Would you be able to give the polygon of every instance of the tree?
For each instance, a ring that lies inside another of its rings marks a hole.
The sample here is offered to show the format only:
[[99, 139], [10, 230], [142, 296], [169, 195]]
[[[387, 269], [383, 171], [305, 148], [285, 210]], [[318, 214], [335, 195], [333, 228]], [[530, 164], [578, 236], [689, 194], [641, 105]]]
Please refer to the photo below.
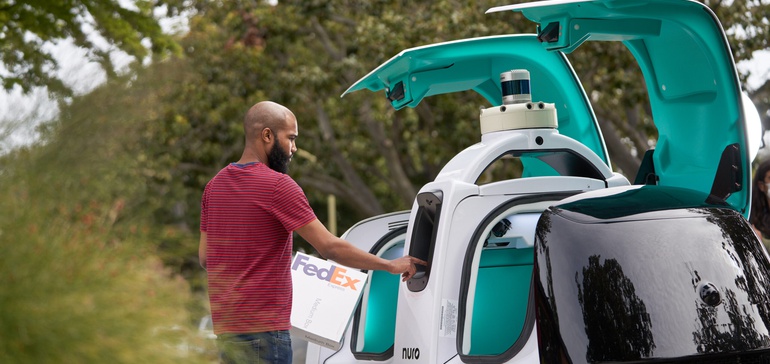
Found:
[[[49, 46], [69, 38], [77, 46], [87, 49], [91, 59], [100, 63], [109, 76], [114, 76], [114, 68], [110, 59], [111, 49], [97, 45], [95, 39], [101, 38], [109, 44], [140, 60], [145, 58], [150, 50], [155, 55], [178, 51], [178, 47], [171, 37], [163, 33], [152, 12], [154, 8], [164, 6], [174, 15], [180, 8], [181, 0], [138, 0], [134, 2], [135, 9], [124, 8], [118, 0], [80, 0], [24, 1], [0, 0], [0, 37], [3, 43], [0, 49], [0, 79], [6, 91], [19, 85], [25, 93], [34, 87], [47, 86], [50, 93], [67, 95], [71, 91], [56, 74], [58, 66]], [[149, 50], [141, 43], [147, 39], [151, 44]]]
[[[278, 42], [281, 48], [273, 49], [279, 59], [290, 60], [280, 69], [291, 69], [295, 66], [312, 72], [312, 77], [302, 78], [287, 72], [278, 75], [289, 85], [290, 94], [275, 95], [286, 103], [301, 105], [298, 111], [307, 119], [315, 122], [306, 129], [312, 138], [307, 145], [320, 159], [332, 163], [307, 165], [299, 179], [300, 183], [354, 202], [360, 214], [367, 216], [410, 207], [420, 186], [433, 179], [443, 165], [457, 152], [478, 140], [478, 108], [489, 104], [474, 93], [441, 96], [426, 100], [416, 108], [395, 112], [381, 95], [355, 94], [340, 100], [338, 96], [359, 78], [403, 49], [444, 41], [496, 34], [499, 30], [512, 27], [501, 17], [488, 17], [482, 14], [489, 6], [483, 2], [440, 1], [422, 4], [407, 2], [376, 2], [363, 6], [341, 1], [330, 4], [319, 5], [303, 2], [287, 2], [288, 10], [304, 14], [297, 30], [299, 39]], [[290, 57], [301, 53], [299, 58]]]
[[[290, 106], [299, 118], [301, 127], [300, 148], [309, 153], [299, 153], [291, 172], [319, 203], [324, 194], [336, 194], [344, 203], [343, 212], [348, 225], [362, 217], [409, 207], [420, 185], [433, 179], [443, 165], [454, 153], [478, 140], [477, 109], [487, 101], [472, 93], [434, 97], [415, 110], [393, 111], [384, 98], [360, 93], [340, 100], [339, 95], [358, 78], [403, 48], [460, 38], [494, 34], [492, 30], [509, 26], [506, 20], [492, 16], [492, 23], [483, 21], [483, 12], [488, 6], [479, 2], [444, 1], [427, 4], [380, 2], [365, 4], [354, 2], [304, 2], [282, 1], [276, 7], [264, 3], [248, 8], [233, 3], [199, 10], [183, 43], [192, 77], [188, 82], [199, 86], [180, 88], [169, 102], [171, 107], [160, 123], [171, 126], [180, 121], [190, 126], [184, 135], [172, 134], [155, 144], [170, 147], [165, 152], [179, 154], [182, 168], [172, 170], [175, 176], [205, 182], [227, 161], [236, 160], [242, 146], [241, 121], [244, 111], [257, 100], [268, 98]], [[195, 197], [184, 204], [197, 210], [197, 191]], [[191, 218], [189, 225], [194, 226], [198, 223]]]
[[[43, 133], [43, 142], [13, 151], [0, 157], [0, 250], [0, 298], [4, 308], [0, 313], [0, 363], [152, 363], [205, 362], [191, 348], [206, 348], [207, 343], [193, 329], [187, 308], [194, 307], [188, 284], [160, 260], [158, 241], [165, 241], [170, 233], [155, 225], [147, 210], [158, 210], [145, 185], [148, 171], [141, 155], [144, 128], [137, 123], [157, 109], [151, 91], [162, 90], [163, 83], [145, 83], [151, 90], [136, 82], [128, 89], [126, 79], [119, 83], [110, 83], [85, 96], [75, 97], [56, 122], [47, 124]], [[149, 80], [161, 80], [157, 75], [142, 75]]]

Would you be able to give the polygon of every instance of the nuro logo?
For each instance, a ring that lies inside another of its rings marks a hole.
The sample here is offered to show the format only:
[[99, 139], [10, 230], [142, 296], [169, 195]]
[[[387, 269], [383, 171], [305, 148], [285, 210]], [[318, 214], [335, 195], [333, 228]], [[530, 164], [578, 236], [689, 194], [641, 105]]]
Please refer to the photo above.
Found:
[[299, 271], [301, 266], [302, 267], [301, 271], [308, 276], [315, 276], [317, 279], [329, 282], [329, 283], [343, 287], [347, 287], [353, 290], [358, 290], [356, 285], [361, 281], [357, 279], [353, 279], [349, 276], [345, 275], [346, 269], [333, 265], [327, 269], [321, 268], [314, 264], [308, 263], [309, 257], [302, 255], [298, 255], [294, 261], [292, 266], [292, 270]]

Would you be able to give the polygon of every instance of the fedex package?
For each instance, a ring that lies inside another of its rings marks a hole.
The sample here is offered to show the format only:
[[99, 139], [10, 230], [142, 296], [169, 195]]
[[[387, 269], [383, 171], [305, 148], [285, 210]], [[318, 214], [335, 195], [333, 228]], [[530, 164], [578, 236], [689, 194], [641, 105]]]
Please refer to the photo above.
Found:
[[345, 331], [366, 283], [367, 274], [354, 269], [298, 252], [294, 258], [291, 268], [293, 287], [293, 297], [291, 317], [291, 332], [294, 336], [322, 346], [336, 350], [340, 348], [342, 337]]

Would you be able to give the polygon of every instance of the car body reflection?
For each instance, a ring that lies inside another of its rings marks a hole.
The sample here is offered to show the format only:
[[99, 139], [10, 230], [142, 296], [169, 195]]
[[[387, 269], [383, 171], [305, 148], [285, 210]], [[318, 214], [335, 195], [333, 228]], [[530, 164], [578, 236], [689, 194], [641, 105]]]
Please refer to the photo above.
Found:
[[585, 362], [628, 361], [691, 357], [695, 360], [711, 353], [745, 352], [770, 348], [770, 320], [766, 297], [770, 289], [768, 256], [741, 215], [734, 210], [706, 203], [706, 196], [661, 203], [670, 192], [659, 186], [645, 186], [613, 195], [567, 202], [547, 210], [541, 219], [536, 240], [536, 301], [541, 339], [541, 358], [546, 362]]

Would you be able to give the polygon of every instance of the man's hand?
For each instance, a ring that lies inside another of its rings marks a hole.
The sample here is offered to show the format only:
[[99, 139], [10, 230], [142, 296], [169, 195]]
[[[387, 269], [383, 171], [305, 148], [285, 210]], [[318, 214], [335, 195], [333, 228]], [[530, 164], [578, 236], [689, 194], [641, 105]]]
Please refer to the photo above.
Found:
[[325, 227], [317, 218], [296, 230], [296, 232], [312, 245], [320, 254], [325, 259], [332, 260], [343, 265], [351, 268], [371, 270], [382, 270], [387, 271], [393, 274], [402, 274], [402, 280], [405, 281], [411, 278], [416, 274], [417, 270], [416, 263], [427, 267], [427, 262], [407, 255], [393, 260], [384, 259], [354, 246], [353, 244], [337, 237], [329, 232]]
[[390, 261], [390, 266], [388, 272], [395, 274], [402, 274], [402, 281], [406, 281], [412, 277], [417, 271], [416, 264], [427, 266], [427, 262], [417, 258], [408, 255]]

